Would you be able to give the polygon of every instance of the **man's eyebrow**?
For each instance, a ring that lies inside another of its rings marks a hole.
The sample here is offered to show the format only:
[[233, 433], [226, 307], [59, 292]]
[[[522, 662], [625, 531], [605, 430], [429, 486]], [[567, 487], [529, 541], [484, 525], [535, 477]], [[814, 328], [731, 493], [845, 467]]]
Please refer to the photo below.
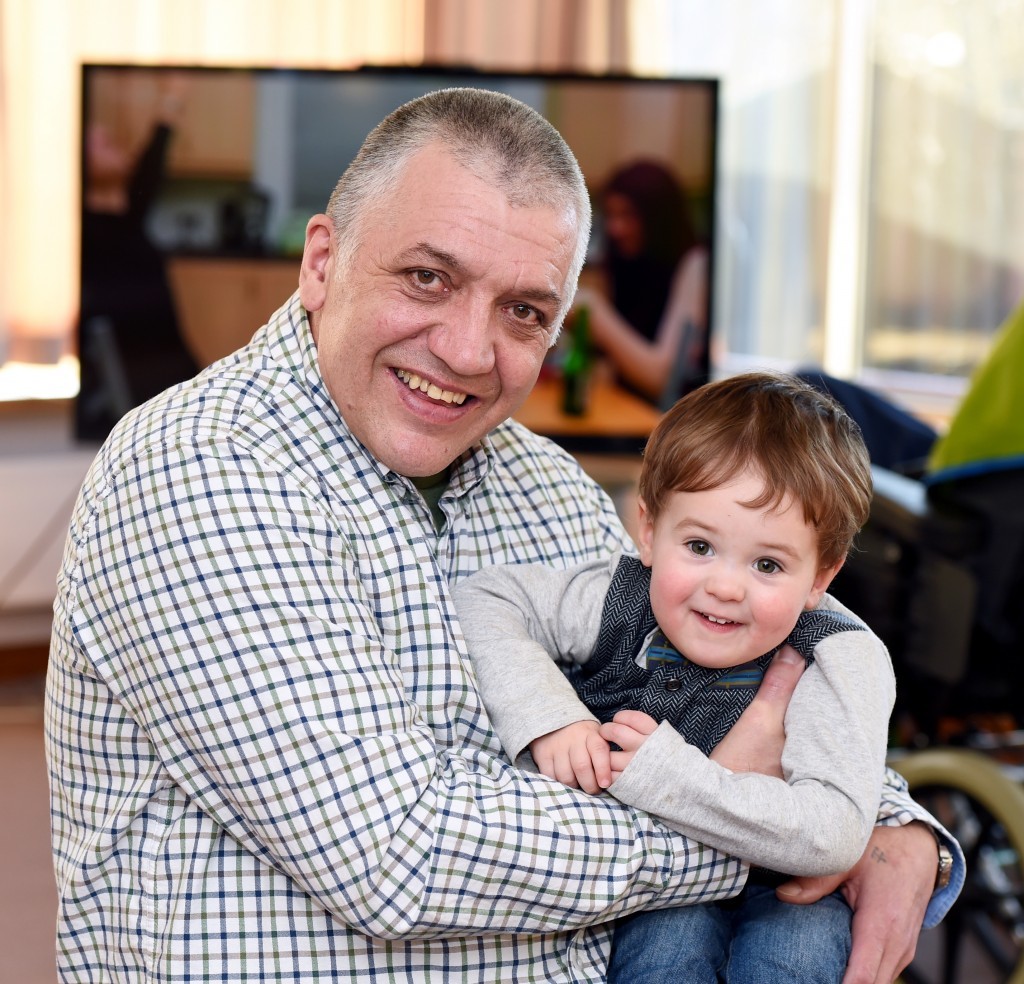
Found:
[[428, 242], [422, 241], [400, 253], [397, 258], [400, 263], [415, 262], [422, 260], [431, 261], [447, 268], [456, 273], [464, 272], [464, 265], [454, 254], [433, 245]]
[[562, 302], [562, 295], [559, 291], [552, 289], [525, 287], [514, 292], [515, 296], [543, 305], [551, 305], [557, 308], [561, 306]]

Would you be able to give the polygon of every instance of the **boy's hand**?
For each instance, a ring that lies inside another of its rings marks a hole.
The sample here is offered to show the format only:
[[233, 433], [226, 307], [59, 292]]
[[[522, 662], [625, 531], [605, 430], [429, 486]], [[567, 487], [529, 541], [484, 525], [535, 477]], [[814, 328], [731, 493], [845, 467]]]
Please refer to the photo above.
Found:
[[615, 715], [612, 722], [602, 725], [600, 730], [601, 736], [609, 742], [618, 746], [622, 750], [611, 753], [611, 773], [613, 780], [618, 778], [632, 759], [636, 752], [644, 742], [658, 727], [658, 722], [645, 713], [633, 710], [622, 710]]
[[542, 774], [574, 788], [580, 788], [591, 794], [597, 794], [612, 783], [612, 775], [609, 744], [599, 735], [600, 725], [594, 721], [579, 721], [536, 739], [530, 743], [530, 750], [535, 763]]

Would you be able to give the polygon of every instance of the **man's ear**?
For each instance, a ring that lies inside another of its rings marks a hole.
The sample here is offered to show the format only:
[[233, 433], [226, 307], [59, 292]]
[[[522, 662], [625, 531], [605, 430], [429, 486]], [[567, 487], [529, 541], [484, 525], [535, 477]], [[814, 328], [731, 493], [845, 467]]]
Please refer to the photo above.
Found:
[[311, 312], [318, 311], [325, 303], [328, 285], [333, 267], [333, 227], [330, 219], [325, 214], [316, 214], [307, 222], [304, 248], [299, 276], [300, 297], [304, 308]]
[[646, 566], [651, 566], [653, 550], [654, 524], [643, 498], [637, 498], [638, 513], [637, 544], [641, 561]]
[[816, 607], [834, 578], [842, 567], [845, 561], [841, 560], [837, 563], [829, 567], [820, 568], [813, 583], [809, 594], [805, 602], [804, 609], [809, 611]]

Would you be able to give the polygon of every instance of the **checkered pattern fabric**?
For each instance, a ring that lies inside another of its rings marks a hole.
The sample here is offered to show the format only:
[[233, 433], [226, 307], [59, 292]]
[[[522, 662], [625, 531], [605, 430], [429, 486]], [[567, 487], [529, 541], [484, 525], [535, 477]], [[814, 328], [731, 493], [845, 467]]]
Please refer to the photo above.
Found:
[[439, 505], [446, 519], [439, 532], [413, 485], [375, 462], [346, 429], [322, 383], [304, 312], [295, 297], [240, 352], [125, 417], [97, 457], [77, 503], [59, 576], [47, 700], [47, 735], [59, 908], [58, 965], [64, 982], [597, 981], [603, 978], [610, 918], [644, 906], [724, 897], [742, 884], [742, 865], [676, 834], [610, 798], [588, 796], [508, 765], [479, 699], [448, 585], [488, 563], [572, 563], [619, 550], [626, 539], [609, 501], [566, 454], [510, 422], [462, 460]]

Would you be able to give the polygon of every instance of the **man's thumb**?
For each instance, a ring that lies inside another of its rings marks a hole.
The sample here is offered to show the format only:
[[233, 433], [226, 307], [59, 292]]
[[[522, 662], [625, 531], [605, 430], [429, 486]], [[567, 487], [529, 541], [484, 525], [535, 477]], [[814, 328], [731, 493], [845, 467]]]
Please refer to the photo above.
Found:
[[760, 688], [759, 696], [787, 705], [795, 687], [805, 668], [805, 661], [791, 646], [784, 645], [769, 664]]

